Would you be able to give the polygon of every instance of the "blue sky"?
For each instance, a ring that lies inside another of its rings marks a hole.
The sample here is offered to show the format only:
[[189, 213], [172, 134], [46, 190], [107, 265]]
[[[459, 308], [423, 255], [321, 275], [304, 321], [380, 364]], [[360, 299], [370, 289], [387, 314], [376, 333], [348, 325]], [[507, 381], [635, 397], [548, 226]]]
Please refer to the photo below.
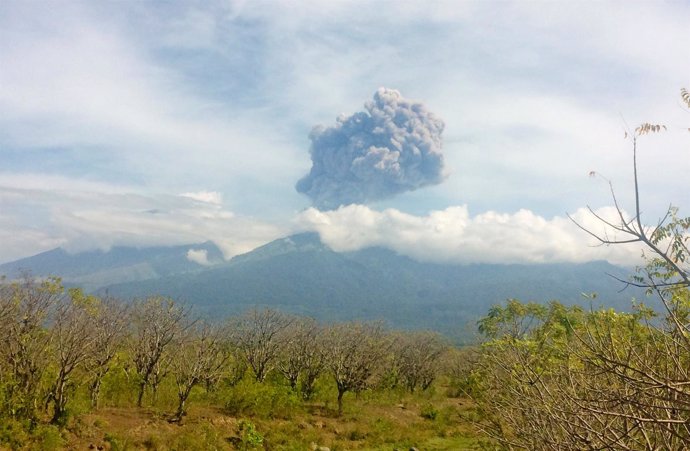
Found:
[[[684, 2], [561, 2], [247, 1], [111, 2], [0, 2], [0, 263], [59, 246], [75, 251], [121, 245], [182, 244], [214, 240], [228, 257], [290, 233], [314, 229], [335, 249], [345, 250], [379, 244], [423, 260], [470, 262], [583, 261], [602, 258], [625, 263], [637, 250], [597, 249], [565, 219], [566, 212], [583, 217], [585, 205], [605, 209], [611, 204], [605, 180], [587, 177], [592, 169], [614, 182], [624, 203], [630, 201], [630, 141], [623, 139], [626, 123], [631, 129], [643, 121], [665, 123], [669, 132], [640, 141], [644, 211], [651, 224], [669, 203], [686, 207], [690, 116], [679, 100], [679, 88], [690, 87], [688, 50], [690, 9]], [[294, 190], [296, 182], [310, 171], [309, 134], [315, 125], [334, 126], [337, 115], [359, 112], [380, 86], [398, 90], [406, 98], [419, 102], [445, 122], [443, 152], [447, 176], [443, 182], [368, 203], [324, 212], [310, 208], [310, 199]]]

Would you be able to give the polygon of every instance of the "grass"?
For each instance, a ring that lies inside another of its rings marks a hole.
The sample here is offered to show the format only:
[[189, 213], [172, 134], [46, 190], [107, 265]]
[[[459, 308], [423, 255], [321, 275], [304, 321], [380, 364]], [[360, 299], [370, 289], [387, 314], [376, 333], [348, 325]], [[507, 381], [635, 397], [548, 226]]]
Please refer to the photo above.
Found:
[[[162, 386], [155, 403], [148, 397], [148, 407], [138, 409], [132, 404], [133, 391], [126, 396], [110, 387], [100, 409], [90, 412], [78, 408], [63, 431], [49, 427], [22, 439], [23, 445], [4, 443], [16, 449], [82, 449], [97, 448], [119, 450], [309, 450], [322, 445], [332, 450], [407, 450], [413, 446], [421, 450], [465, 450], [480, 449], [480, 438], [465, 418], [472, 413], [472, 405], [467, 399], [447, 397], [447, 386], [438, 385], [430, 391], [411, 394], [403, 390], [387, 389], [345, 394], [343, 415], [338, 417], [334, 390], [328, 377], [318, 381], [315, 398], [305, 402], [278, 379], [261, 384], [247, 378], [234, 387], [222, 387], [208, 395], [202, 388], [195, 389], [190, 400], [188, 413], [181, 424], [168, 422], [175, 407], [175, 392], [172, 384]], [[5, 429], [5, 434], [14, 432], [11, 425]], [[76, 398], [76, 405], [84, 401]]]

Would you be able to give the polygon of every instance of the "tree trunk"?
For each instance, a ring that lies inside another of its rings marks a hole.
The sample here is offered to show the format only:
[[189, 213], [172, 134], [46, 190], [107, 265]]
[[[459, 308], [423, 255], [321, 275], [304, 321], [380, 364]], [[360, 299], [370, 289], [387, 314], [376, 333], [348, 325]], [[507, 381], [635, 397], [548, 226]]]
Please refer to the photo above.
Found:
[[143, 398], [146, 385], [146, 382], [140, 382], [139, 387], [139, 389], [137, 401], [137, 407], [141, 408], [143, 403]]
[[102, 381], [100, 376], [97, 376], [91, 384], [90, 389], [91, 405], [93, 409], [98, 409], [100, 390]]
[[152, 403], [154, 406], [157, 402], [157, 397], [159, 382], [155, 381], [151, 384], [152, 394]]
[[51, 424], [59, 424], [61, 421], [65, 413], [66, 403], [65, 389], [66, 381], [61, 378], [56, 384], [54, 394], [53, 392], [54, 409], [53, 416], [51, 420]]
[[181, 422], [182, 418], [185, 414], [185, 405], [187, 397], [188, 396], [181, 396], [180, 395], [177, 409], [173, 419], [178, 422]]
[[308, 400], [312, 397], [314, 390], [314, 384], [316, 378], [309, 374], [302, 380], [302, 393], [303, 399]]
[[179, 422], [181, 422], [183, 416], [186, 414], [185, 409], [186, 400], [187, 400], [195, 383], [194, 382], [184, 387], [182, 390], [178, 390], [178, 407], [173, 419]]
[[342, 415], [343, 407], [343, 401], [342, 401], [345, 390], [343, 390], [339, 388], [338, 391], [338, 395], [337, 399], [338, 403], [338, 416], [340, 416]]

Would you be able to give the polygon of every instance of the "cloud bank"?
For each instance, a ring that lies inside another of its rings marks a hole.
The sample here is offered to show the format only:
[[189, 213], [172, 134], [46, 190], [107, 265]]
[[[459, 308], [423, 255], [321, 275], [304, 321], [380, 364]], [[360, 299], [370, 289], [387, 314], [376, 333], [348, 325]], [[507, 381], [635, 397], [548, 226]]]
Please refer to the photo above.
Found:
[[[349, 205], [333, 211], [323, 212], [313, 208], [307, 209], [298, 216], [297, 223], [305, 230], [318, 231], [322, 241], [334, 250], [339, 252], [352, 251], [374, 246], [384, 247], [420, 261], [463, 264], [476, 263], [523, 264], [540, 263], [573, 262], [579, 263], [594, 260], [607, 260], [612, 263], [630, 266], [640, 262], [640, 248], [633, 246], [620, 246], [602, 247], [588, 241], [588, 236], [566, 217], [556, 216], [548, 220], [524, 208], [511, 214], [489, 211], [471, 217], [467, 206], [456, 206], [432, 212], [425, 216], [415, 216], [393, 209], [377, 211], [363, 205]], [[583, 226], [593, 231], [604, 232], [600, 224], [584, 207], [571, 215]], [[615, 210], [609, 206], [596, 211], [599, 215], [614, 222], [617, 218]]]
[[[5, 176], [0, 174], [0, 263], [27, 256], [56, 247], [62, 247], [72, 253], [97, 249], [107, 250], [114, 246], [148, 247], [153, 246], [182, 245], [212, 241], [220, 248], [226, 258], [250, 251], [259, 246], [289, 233], [290, 229], [248, 216], [235, 214], [224, 207], [219, 196], [212, 191], [203, 191], [179, 195], [153, 194], [139, 191], [132, 187], [94, 183], [55, 177], [47, 182], [40, 177]], [[209, 262], [205, 251], [191, 249], [187, 256], [191, 260], [203, 265]], [[20, 224], [30, 221], [33, 227], [25, 227]]]
[[373, 201], [390, 197], [396, 194], [439, 183], [444, 179], [444, 164], [441, 135], [445, 124], [421, 104], [407, 100], [396, 90], [379, 88], [372, 100], [365, 104], [365, 111], [337, 118], [337, 125], [330, 127], [316, 126], [309, 137], [312, 142], [310, 152], [313, 165], [309, 173], [296, 184], [297, 191], [311, 197], [314, 206], [321, 210], [329, 210], [343, 205]]

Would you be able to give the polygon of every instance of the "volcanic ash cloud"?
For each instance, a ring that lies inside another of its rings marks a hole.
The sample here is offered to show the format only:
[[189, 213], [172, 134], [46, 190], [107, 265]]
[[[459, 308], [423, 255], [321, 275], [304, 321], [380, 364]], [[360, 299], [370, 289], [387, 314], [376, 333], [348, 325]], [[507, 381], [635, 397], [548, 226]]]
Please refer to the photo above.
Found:
[[351, 115], [338, 117], [336, 125], [331, 127], [316, 126], [310, 134], [312, 167], [309, 173], [296, 184], [297, 191], [310, 197], [315, 207], [321, 210], [331, 210], [343, 205], [365, 203], [394, 196], [399, 193], [442, 182], [444, 178], [444, 161], [442, 153], [442, 134], [444, 127], [443, 121], [431, 113], [421, 104], [403, 98], [397, 90], [379, 88], [372, 100], [365, 103], [365, 110]]

